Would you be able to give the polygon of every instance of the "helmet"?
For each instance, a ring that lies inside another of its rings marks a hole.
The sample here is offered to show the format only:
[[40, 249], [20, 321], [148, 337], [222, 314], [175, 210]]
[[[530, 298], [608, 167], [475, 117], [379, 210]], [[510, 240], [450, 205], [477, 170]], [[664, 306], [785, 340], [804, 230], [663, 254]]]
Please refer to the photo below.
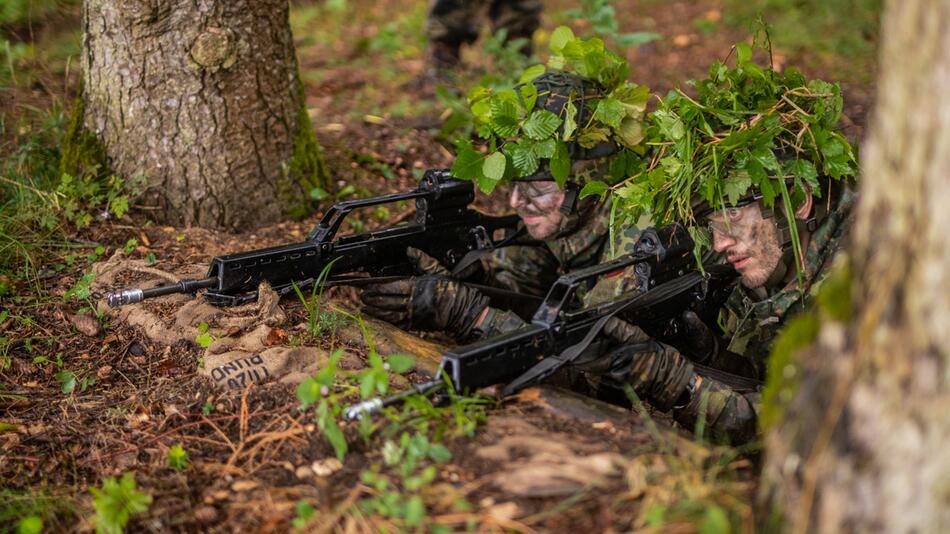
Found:
[[[538, 109], [545, 109], [562, 118], [566, 116], [568, 103], [572, 103], [577, 111], [574, 121], [580, 125], [587, 124], [594, 112], [594, 103], [606, 97], [607, 93], [606, 89], [594, 80], [562, 71], [549, 71], [535, 78], [530, 82], [537, 88], [538, 96], [535, 106]], [[615, 154], [618, 150], [618, 146], [613, 140], [601, 141], [589, 148], [585, 148], [575, 140], [567, 141], [569, 155], [572, 161], [596, 159]], [[561, 132], [565, 126], [562, 122]], [[515, 88], [520, 89], [521, 85]]]

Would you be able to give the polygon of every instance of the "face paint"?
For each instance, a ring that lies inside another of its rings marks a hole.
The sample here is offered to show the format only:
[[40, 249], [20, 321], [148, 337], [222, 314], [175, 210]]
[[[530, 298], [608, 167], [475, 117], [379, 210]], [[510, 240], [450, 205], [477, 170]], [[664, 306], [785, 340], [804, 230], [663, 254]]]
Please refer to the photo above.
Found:
[[556, 234], [564, 217], [560, 209], [564, 199], [564, 192], [552, 181], [540, 181], [538, 182], [519, 182], [515, 183], [510, 199], [510, 206], [515, 209], [525, 225], [530, 235], [536, 239], [542, 240], [547, 239]]
[[727, 259], [740, 274], [744, 286], [751, 288], [761, 287], [776, 269], [782, 257], [782, 252], [777, 229], [774, 218], [763, 218], [758, 203], [739, 208], [730, 208], [713, 214], [710, 218], [708, 224], [713, 237], [713, 249]]

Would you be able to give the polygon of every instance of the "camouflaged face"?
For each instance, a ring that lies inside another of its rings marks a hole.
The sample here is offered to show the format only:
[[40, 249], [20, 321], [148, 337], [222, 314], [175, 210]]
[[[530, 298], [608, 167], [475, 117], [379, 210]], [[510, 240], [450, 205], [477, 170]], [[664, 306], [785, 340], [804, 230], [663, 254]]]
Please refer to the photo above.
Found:
[[844, 240], [850, 228], [856, 195], [851, 189], [844, 189], [837, 206], [811, 236], [808, 246], [804, 251], [803, 287], [799, 287], [797, 278], [764, 298], [756, 298], [755, 293], [740, 284], [727, 300], [723, 314], [726, 336], [730, 341], [727, 350], [745, 356], [764, 373], [764, 366], [774, 340], [787, 319], [802, 311], [816, 291], [827, 274], [833, 258], [840, 252]]
[[473, 42], [478, 38], [480, 17], [487, 10], [493, 34], [502, 28], [506, 28], [509, 40], [523, 37], [530, 39], [535, 30], [539, 27], [542, 4], [539, 0], [432, 0], [426, 29], [430, 41], [444, 43], [455, 46]]
[[500, 248], [482, 260], [482, 267], [486, 274], [486, 283], [528, 294], [542, 296], [546, 294], [557, 277], [571, 271], [596, 264], [601, 261], [607, 241], [609, 209], [605, 203], [593, 202], [582, 208], [581, 212], [567, 217], [562, 225], [563, 230], [554, 238], [544, 242], [538, 246], [517, 246]]

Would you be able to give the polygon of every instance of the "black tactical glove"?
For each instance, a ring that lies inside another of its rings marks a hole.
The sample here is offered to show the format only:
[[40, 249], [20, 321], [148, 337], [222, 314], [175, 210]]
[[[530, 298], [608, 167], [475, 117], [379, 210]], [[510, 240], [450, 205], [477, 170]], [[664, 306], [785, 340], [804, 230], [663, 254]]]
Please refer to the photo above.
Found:
[[447, 277], [447, 272], [436, 260], [416, 249], [411, 248], [406, 252], [416, 264], [417, 272], [433, 273], [385, 284], [370, 286], [363, 290], [361, 297], [366, 313], [403, 328], [426, 330], [444, 330], [461, 340], [469, 337], [476, 322], [489, 303], [489, 299], [480, 292]]
[[648, 340], [626, 344], [614, 350], [605, 357], [607, 364], [602, 371], [600, 384], [619, 389], [626, 383], [631, 385], [638, 396], [660, 410], [667, 411], [682, 402], [691, 380], [695, 375], [692, 363], [675, 349], [654, 340]]
[[707, 363], [718, 350], [718, 339], [700, 318], [696, 313], [690, 310], [685, 310], [682, 315], [682, 319], [684, 327], [684, 331], [681, 337], [683, 344], [681, 348], [683, 352], [689, 356], [694, 362], [701, 363]]

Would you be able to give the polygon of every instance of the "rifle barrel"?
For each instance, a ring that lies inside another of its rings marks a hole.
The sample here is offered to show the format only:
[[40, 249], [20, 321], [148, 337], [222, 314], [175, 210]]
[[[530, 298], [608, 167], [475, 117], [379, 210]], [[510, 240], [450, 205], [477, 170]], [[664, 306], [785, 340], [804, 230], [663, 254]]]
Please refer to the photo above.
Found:
[[128, 304], [140, 302], [146, 299], [170, 294], [194, 292], [200, 289], [207, 288], [214, 286], [218, 280], [215, 276], [203, 279], [185, 279], [173, 284], [165, 285], [153, 288], [145, 289], [135, 288], [122, 290], [117, 292], [111, 292], [106, 295], [106, 300], [108, 305], [113, 308]]
[[400, 402], [404, 399], [415, 394], [420, 394], [424, 395], [441, 387], [445, 384], [441, 378], [436, 379], [416, 385], [413, 385], [408, 389], [390, 397], [382, 398], [378, 397], [362, 401], [345, 409], [344, 414], [345, 419], [349, 421], [355, 421], [361, 419], [364, 415], [377, 413], [383, 408]]

